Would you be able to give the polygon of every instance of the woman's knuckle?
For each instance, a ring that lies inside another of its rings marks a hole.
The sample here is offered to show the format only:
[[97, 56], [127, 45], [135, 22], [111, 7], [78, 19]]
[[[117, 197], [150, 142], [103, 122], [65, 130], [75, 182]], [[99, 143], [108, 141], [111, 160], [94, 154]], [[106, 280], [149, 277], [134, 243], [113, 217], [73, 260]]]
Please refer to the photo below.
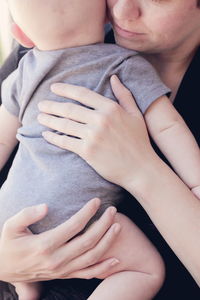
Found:
[[82, 222], [81, 218], [77, 215], [75, 215], [71, 216], [68, 220], [68, 227], [70, 231], [74, 231], [81, 230], [82, 228]]
[[93, 257], [95, 261], [95, 263], [99, 261], [102, 256], [103, 249], [99, 247], [97, 247], [93, 249]]
[[84, 240], [82, 245], [84, 250], [87, 250], [91, 248], [93, 244], [93, 242], [89, 239], [88, 238]]
[[113, 106], [113, 104], [110, 104], [105, 112], [98, 115], [97, 119], [96, 117], [96, 122], [97, 126], [96, 129], [96, 133], [100, 134], [100, 137], [111, 125], [112, 120], [112, 116], [117, 110], [118, 112], [118, 108], [119, 107], [115, 106], [115, 102]]
[[98, 128], [100, 132], [101, 132], [108, 128], [109, 122], [109, 115], [107, 114], [102, 114], [101, 116], [100, 114]]
[[90, 141], [93, 147], [99, 145], [99, 144], [102, 140], [102, 138], [105, 134], [106, 130], [108, 130], [109, 126], [109, 118], [107, 116], [103, 115], [101, 118], [101, 119], [98, 125], [93, 131], [93, 135], [91, 135], [91, 137]]
[[43, 241], [39, 241], [39, 243], [37, 240], [37, 245], [35, 245], [35, 255], [38, 256], [43, 256], [48, 257], [51, 251], [50, 248], [46, 242], [44, 242], [44, 239]]
[[85, 265], [90, 266], [91, 266], [97, 263], [98, 262], [98, 258], [94, 253], [93, 254], [91, 250], [87, 255], [87, 257], [85, 259]]
[[89, 260], [90, 265], [94, 265], [93, 264], [97, 263], [98, 259], [98, 256], [95, 254], [91, 254], [91, 256]]

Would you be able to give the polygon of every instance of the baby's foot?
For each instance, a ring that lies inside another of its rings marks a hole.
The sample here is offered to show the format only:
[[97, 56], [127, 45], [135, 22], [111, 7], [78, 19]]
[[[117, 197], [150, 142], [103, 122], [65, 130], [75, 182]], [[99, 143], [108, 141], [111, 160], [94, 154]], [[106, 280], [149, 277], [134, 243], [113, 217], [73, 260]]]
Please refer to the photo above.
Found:
[[40, 298], [42, 287], [41, 283], [37, 282], [32, 282], [34, 283], [15, 283], [13, 284], [15, 287], [16, 292], [18, 295], [19, 300], [39, 300]]

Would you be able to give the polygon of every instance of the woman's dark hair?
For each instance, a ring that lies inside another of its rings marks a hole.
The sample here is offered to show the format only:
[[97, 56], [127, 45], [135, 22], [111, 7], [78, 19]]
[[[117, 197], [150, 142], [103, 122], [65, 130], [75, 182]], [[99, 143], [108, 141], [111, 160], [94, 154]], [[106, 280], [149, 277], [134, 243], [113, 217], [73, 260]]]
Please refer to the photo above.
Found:
[[200, 0], [197, 0], [197, 6], [200, 7]]

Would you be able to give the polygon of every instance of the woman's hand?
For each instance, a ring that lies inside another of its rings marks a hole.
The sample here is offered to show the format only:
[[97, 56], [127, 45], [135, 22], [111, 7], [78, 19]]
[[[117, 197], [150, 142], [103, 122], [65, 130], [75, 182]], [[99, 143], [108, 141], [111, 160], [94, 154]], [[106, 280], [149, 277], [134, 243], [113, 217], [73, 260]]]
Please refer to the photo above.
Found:
[[67, 221], [59, 226], [46, 232], [36, 235], [32, 234], [27, 227], [32, 224], [42, 219], [47, 213], [47, 205], [43, 205], [27, 208], [11, 218], [6, 222], [1, 235], [0, 244], [0, 280], [11, 282], [29, 282], [55, 279], [74, 278], [83, 278], [87, 279], [100, 276], [118, 263], [118, 259], [112, 258], [100, 263], [101, 258], [106, 252], [112, 244], [120, 230], [120, 224], [112, 224], [117, 210], [113, 207], [108, 208], [99, 220], [94, 223], [85, 233], [72, 239], [76, 235], [82, 230], [99, 207], [100, 203], [99, 199], [93, 199], [86, 204], [83, 208]]
[[[116, 76], [112, 76], [111, 83], [114, 93], [121, 105], [90, 90], [85, 88], [72, 85], [59, 83], [52, 86], [52, 91], [61, 96], [76, 100], [86, 106], [81, 106], [77, 103], [61, 103], [50, 101], [44, 101], [39, 103], [39, 108], [42, 113], [37, 117], [40, 123], [50, 128], [66, 134], [66, 135], [61, 135], [48, 131], [43, 133], [44, 138], [49, 142], [62, 148], [69, 150], [78, 154], [85, 160], [101, 175], [108, 180], [120, 185], [126, 188], [130, 181], [133, 182], [133, 178], [137, 179], [139, 172], [149, 159], [153, 152], [150, 144], [144, 120], [134, 101], [132, 94], [121, 84]], [[67, 135], [75, 136], [79, 139], [68, 136]]]

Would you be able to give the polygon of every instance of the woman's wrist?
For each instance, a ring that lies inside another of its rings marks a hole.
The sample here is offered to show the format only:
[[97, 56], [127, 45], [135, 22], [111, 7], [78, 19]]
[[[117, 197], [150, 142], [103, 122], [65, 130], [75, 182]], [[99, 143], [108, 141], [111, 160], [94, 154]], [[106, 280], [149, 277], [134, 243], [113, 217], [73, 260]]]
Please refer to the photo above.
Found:
[[193, 194], [190, 190], [174, 172], [160, 159], [155, 157], [155, 160], [151, 161], [146, 167], [146, 174], [143, 169], [142, 176], [127, 185], [126, 189], [135, 197], [145, 210], [165, 240], [183, 263], [200, 286], [200, 263], [196, 263], [199, 261], [200, 241], [196, 230], [199, 226], [200, 212], [200, 202]]
[[144, 159], [142, 164], [140, 166], [139, 170], [134, 175], [134, 171], [127, 176], [126, 181], [123, 185], [123, 189], [124, 188], [135, 197], [139, 201], [142, 206], [146, 206], [151, 199], [153, 198], [155, 193], [159, 191], [158, 184], [162, 181], [164, 185], [166, 180], [166, 184], [171, 173], [176, 176], [170, 168], [158, 157], [156, 153], [153, 150], [148, 153], [148, 158]]

